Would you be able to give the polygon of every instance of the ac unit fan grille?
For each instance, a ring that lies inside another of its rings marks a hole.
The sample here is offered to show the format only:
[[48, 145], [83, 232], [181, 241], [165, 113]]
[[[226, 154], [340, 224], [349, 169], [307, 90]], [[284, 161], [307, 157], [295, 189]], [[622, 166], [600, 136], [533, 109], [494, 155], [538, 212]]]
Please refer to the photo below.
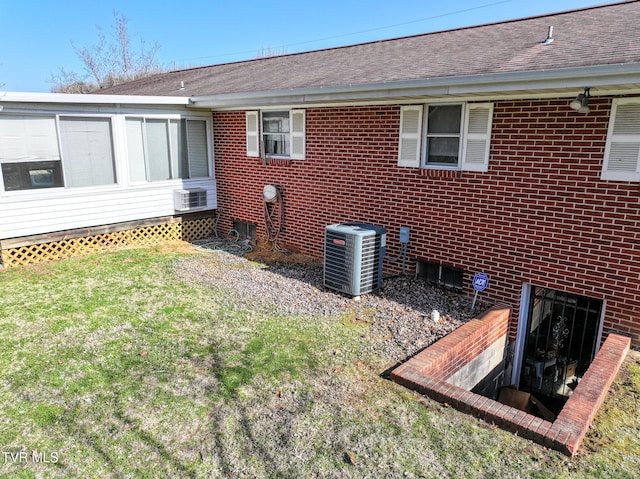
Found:
[[374, 289], [378, 280], [378, 268], [381, 240], [380, 235], [376, 235], [368, 238], [363, 238], [362, 249], [360, 284], [360, 292], [369, 292]]
[[347, 293], [351, 293], [351, 285], [353, 281], [353, 268], [349, 267], [347, 259], [353, 256], [354, 248], [354, 237], [348, 235], [335, 232], [327, 231], [326, 236], [325, 259], [324, 265], [325, 271], [325, 286]]

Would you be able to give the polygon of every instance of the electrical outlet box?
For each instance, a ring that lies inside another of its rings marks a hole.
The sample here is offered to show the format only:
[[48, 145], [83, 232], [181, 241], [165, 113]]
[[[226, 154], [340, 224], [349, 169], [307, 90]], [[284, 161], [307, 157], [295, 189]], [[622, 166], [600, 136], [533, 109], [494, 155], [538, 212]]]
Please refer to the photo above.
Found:
[[408, 226], [401, 226], [400, 229], [400, 243], [403, 244], [407, 244], [409, 243], [410, 229]]

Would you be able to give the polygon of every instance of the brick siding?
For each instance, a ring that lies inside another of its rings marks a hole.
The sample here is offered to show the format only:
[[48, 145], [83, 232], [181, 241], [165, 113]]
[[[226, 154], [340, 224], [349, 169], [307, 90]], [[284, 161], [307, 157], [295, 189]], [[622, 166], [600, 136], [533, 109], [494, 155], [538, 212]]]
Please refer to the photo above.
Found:
[[[639, 183], [600, 180], [610, 110], [611, 98], [591, 98], [591, 113], [584, 115], [571, 110], [566, 99], [495, 101], [489, 168], [488, 172], [435, 172], [397, 166], [400, 106], [394, 105], [306, 109], [306, 159], [265, 164], [259, 159], [246, 157], [244, 111], [217, 112], [213, 113], [215, 162], [221, 220], [220, 231], [230, 230], [234, 219], [256, 223], [259, 238], [265, 234], [261, 188], [266, 184], [277, 184], [283, 187], [286, 219], [280, 242], [284, 247], [322, 259], [324, 226], [347, 221], [365, 222], [387, 227], [387, 254], [393, 258], [399, 251], [399, 226], [411, 227], [410, 258], [437, 262], [465, 269], [465, 291], [470, 294], [473, 273], [484, 270], [492, 281], [480, 298], [514, 305], [510, 339], [514, 340], [522, 282], [606, 300], [605, 333], [616, 332], [631, 336], [635, 346], [640, 346], [640, 200]], [[399, 264], [385, 263], [389, 271], [397, 271]]]
[[[454, 332], [441, 339], [428, 348], [417, 355], [411, 363], [405, 363], [406, 367], [415, 368], [420, 373], [438, 380], [446, 381], [453, 375], [466, 365], [470, 363], [482, 353], [507, 334], [510, 315], [510, 307], [496, 306], [484, 314], [481, 319], [472, 319]], [[402, 371], [402, 365], [396, 369]]]

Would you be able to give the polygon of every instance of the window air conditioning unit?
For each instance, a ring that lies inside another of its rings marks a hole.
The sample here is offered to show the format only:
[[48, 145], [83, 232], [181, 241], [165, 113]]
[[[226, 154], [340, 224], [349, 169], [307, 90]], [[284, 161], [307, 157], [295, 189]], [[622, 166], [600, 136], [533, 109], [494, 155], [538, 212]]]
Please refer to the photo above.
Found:
[[207, 193], [205, 189], [182, 189], [180, 190], [174, 190], [174, 209], [177, 211], [190, 211], [205, 208], [207, 205]]
[[324, 286], [356, 297], [382, 287], [382, 273], [383, 259], [386, 248], [386, 230], [381, 227], [366, 224], [352, 223], [325, 226], [324, 278]]

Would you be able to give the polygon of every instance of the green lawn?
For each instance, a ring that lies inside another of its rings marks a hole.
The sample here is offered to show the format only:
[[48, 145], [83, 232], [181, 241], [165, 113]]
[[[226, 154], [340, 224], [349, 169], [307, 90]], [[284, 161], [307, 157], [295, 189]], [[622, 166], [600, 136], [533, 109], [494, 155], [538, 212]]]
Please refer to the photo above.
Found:
[[190, 254], [141, 248], [0, 272], [0, 478], [60, 477], [115, 478], [161, 477], [190, 478], [230, 477], [331, 478], [424, 478], [638, 477], [640, 466], [640, 360], [637, 353], [631, 354], [578, 456], [571, 459], [420, 396], [380, 377], [391, 364], [367, 348], [368, 324], [355, 324], [347, 317], [277, 317], [272, 311], [251, 309], [238, 304], [219, 286], [182, 283], [173, 272], [173, 264]]

